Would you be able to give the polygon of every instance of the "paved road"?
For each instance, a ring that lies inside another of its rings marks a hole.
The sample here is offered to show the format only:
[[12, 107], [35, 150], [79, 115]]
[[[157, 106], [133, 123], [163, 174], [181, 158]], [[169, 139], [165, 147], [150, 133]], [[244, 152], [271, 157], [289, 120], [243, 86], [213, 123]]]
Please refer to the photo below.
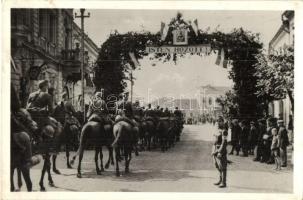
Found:
[[[207, 125], [191, 125], [185, 126], [180, 142], [176, 146], [165, 153], [155, 150], [151, 152], [141, 152], [140, 157], [133, 156], [130, 167], [131, 173], [120, 177], [116, 177], [113, 166], [101, 175], [96, 175], [94, 161], [94, 155], [93, 151], [86, 151], [83, 160], [83, 179], [76, 178], [76, 169], [66, 169], [65, 162], [65, 153], [60, 153], [58, 160], [58, 166], [63, 174], [59, 175], [53, 175], [56, 187], [49, 187], [47, 183], [47, 175], [45, 178], [45, 185], [48, 191], [109, 191], [134, 192], [138, 191], [149, 192], [284, 192], [292, 192], [292, 180], [293, 173], [290, 167], [278, 172], [273, 170], [273, 165], [264, 164], [253, 162], [251, 157], [246, 158], [237, 156], [230, 156], [227, 158], [233, 162], [228, 167], [228, 187], [223, 190], [212, 184], [217, 181], [218, 174], [214, 167], [210, 156], [212, 135], [217, 130], [214, 126], [206, 124]], [[40, 190], [38, 185], [40, 174], [41, 164], [33, 168], [31, 173], [35, 191]], [[105, 159], [107, 159], [107, 152], [105, 152]], [[26, 189], [23, 186], [22, 190]]]

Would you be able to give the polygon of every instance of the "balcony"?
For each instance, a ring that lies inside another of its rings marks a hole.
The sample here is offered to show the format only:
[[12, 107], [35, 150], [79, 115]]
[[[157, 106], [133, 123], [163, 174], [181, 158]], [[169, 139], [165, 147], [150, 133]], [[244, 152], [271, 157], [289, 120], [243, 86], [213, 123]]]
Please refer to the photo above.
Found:
[[47, 41], [46, 38], [41, 36], [40, 38], [39, 36], [38, 44], [43, 51], [48, 54], [54, 58], [58, 55], [57, 54], [56, 45], [54, 43], [50, 42]]
[[80, 59], [80, 53], [79, 49], [72, 49], [70, 50], [62, 50], [62, 58], [63, 62], [68, 62], [66, 63], [74, 62], [72, 63], [77, 62], [81, 62]]

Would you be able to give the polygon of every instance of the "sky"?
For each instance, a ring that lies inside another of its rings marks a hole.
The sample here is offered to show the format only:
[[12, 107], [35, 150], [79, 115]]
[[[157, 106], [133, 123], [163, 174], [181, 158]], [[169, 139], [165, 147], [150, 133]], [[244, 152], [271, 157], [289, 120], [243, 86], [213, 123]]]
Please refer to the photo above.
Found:
[[[140, 31], [144, 30], [156, 33], [160, 30], [160, 26], [161, 22], [168, 23], [176, 15], [178, 11], [182, 13], [184, 19], [193, 21], [197, 18], [199, 28], [204, 30], [209, 27], [210, 31], [217, 29], [223, 32], [229, 32], [235, 28], [241, 28], [256, 33], [260, 33], [260, 40], [264, 43], [264, 48], [268, 48], [268, 43], [275, 34], [281, 24], [281, 15], [283, 11], [221, 11], [191, 10], [181, 11], [183, 10], [87, 10], [85, 11], [90, 13], [90, 18], [85, 18], [85, 31], [97, 45], [99, 47], [108, 37], [111, 32], [115, 30], [121, 33], [132, 31]], [[196, 56], [191, 56], [178, 60], [177, 64], [170, 62], [164, 63], [151, 61], [147, 58], [138, 61], [141, 65], [140, 70], [135, 70], [133, 74], [136, 79], [134, 86], [134, 95], [142, 97], [146, 99], [151, 96], [159, 97], [168, 96], [178, 97], [182, 95], [189, 96], [193, 96], [198, 86], [210, 84], [216, 86], [225, 86], [232, 87], [232, 80], [228, 79], [228, 69], [215, 65], [216, 55], [202, 57]], [[80, 19], [75, 19], [76, 23], [80, 23]]]

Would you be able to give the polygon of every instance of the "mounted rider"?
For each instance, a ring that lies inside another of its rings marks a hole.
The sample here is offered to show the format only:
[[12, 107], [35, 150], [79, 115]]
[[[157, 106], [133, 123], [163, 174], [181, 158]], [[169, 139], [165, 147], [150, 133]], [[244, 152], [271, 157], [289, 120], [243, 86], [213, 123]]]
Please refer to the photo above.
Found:
[[30, 113], [33, 119], [33, 120], [37, 122], [39, 128], [45, 127], [44, 131], [45, 135], [52, 138], [55, 132], [55, 128], [57, 125], [53, 123], [54, 121], [50, 119], [50, 115], [53, 111], [53, 107], [52, 96], [47, 92], [48, 88], [48, 81], [46, 80], [40, 80], [38, 84], [39, 90], [30, 94], [27, 104], [27, 109]]
[[106, 103], [103, 99], [103, 93], [101, 92], [96, 92], [92, 99], [91, 100], [87, 114], [88, 121], [93, 121], [100, 122], [104, 124], [108, 124], [110, 121], [109, 117], [108, 119], [108, 113], [109, 115], [108, 109]]
[[135, 121], [139, 123], [141, 122], [144, 115], [143, 110], [140, 106], [140, 104], [138, 100], [134, 103], [133, 109], [133, 113]]
[[148, 104], [148, 107], [145, 111], [144, 116], [145, 120], [149, 120], [153, 122], [155, 126], [157, 124], [157, 120], [156, 111], [151, 108], [151, 104]]

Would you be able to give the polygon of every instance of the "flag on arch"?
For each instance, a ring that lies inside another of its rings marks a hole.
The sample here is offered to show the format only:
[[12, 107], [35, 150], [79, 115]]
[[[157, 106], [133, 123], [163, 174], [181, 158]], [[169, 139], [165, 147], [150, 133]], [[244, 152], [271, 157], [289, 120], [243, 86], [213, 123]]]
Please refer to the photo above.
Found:
[[129, 57], [130, 55], [131, 60], [135, 66], [136, 67], [140, 66], [140, 64], [136, 58], [134, 52], [129, 52]]
[[193, 22], [195, 26], [193, 27], [195, 28], [193, 28], [196, 35], [197, 37], [198, 35], [198, 29], [199, 31], [198, 25], [198, 21], [196, 18]]

